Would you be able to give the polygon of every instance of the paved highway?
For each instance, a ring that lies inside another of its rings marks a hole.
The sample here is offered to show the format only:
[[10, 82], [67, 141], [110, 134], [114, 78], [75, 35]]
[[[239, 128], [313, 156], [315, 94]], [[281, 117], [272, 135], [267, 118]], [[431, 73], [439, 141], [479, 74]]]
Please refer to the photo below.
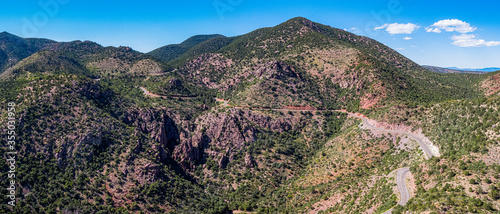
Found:
[[[407, 187], [405, 180], [406, 176], [410, 173], [409, 168], [410, 167], [405, 167], [397, 170], [397, 176], [396, 180], [398, 189], [400, 193], [400, 200], [398, 204], [404, 207], [410, 198], [411, 197], [409, 189]], [[384, 214], [391, 214], [393, 209], [394, 208], [392, 208], [383, 213]]]
[[410, 192], [407, 187], [405, 180], [406, 176], [410, 173], [409, 168], [410, 167], [406, 167], [399, 169], [397, 172], [397, 179], [396, 177], [398, 189], [400, 193], [400, 200], [399, 204], [403, 206], [406, 205], [406, 204], [411, 196], [410, 197]]
[[[385, 129], [376, 127], [368, 123], [368, 119], [364, 116], [360, 116], [360, 115], [344, 111], [340, 111], [346, 113], [357, 118], [361, 119], [366, 127], [372, 130], [376, 130], [385, 132], [392, 133], [404, 134], [416, 140], [429, 158], [433, 157], [433, 155], [429, 148], [424, 144], [420, 138], [416, 136], [411, 133], [407, 132], [392, 130]], [[405, 206], [411, 196], [406, 184], [405, 180], [406, 176], [410, 173], [409, 167], [405, 167], [397, 170], [397, 174], [396, 181], [398, 189], [400, 193], [400, 201], [398, 204]], [[153, 94], [143, 87], [139, 87], [146, 95], [155, 96], [161, 96], [159, 95]], [[233, 107], [228, 104], [228, 100], [225, 100], [216, 98], [216, 101], [222, 102], [222, 105], [224, 106]], [[392, 207], [389, 211], [384, 212], [384, 214], [388, 214], [392, 212]], [[268, 109], [271, 110], [287, 110], [285, 109]], [[314, 111], [329, 111], [327, 110], [311, 110]], [[239, 106], [235, 108], [240, 108]]]
[[[398, 169], [396, 179], [397, 186], [400, 193], [400, 200], [398, 204], [402, 206], [406, 205], [411, 196], [406, 184], [405, 180], [406, 176], [410, 173], [409, 167], [403, 167], [405, 168]], [[410, 133], [401, 131], [390, 130], [376, 127], [370, 124], [369, 123], [367, 118], [356, 114], [347, 112], [348, 114], [357, 118], [361, 119], [366, 127], [371, 130], [376, 130], [385, 132], [392, 133], [404, 134], [416, 140], [425, 152], [428, 158], [434, 157], [429, 148], [423, 143], [421, 139], [414, 135]], [[392, 207], [389, 211], [384, 212], [384, 214], [388, 214], [392, 213]]]
[[433, 157], [433, 155], [431, 151], [426, 144], [424, 144], [422, 140], [418, 137], [411, 133], [407, 132], [392, 130], [385, 129], [376, 127], [368, 123], [368, 119], [365, 117], [360, 116], [356, 114], [350, 113], [348, 113], [349, 115], [362, 119], [365, 126], [369, 128], [369, 129], [381, 131], [385, 132], [392, 133], [404, 134], [412, 138], [417, 141], [424, 152], [426, 153], [428, 159]]

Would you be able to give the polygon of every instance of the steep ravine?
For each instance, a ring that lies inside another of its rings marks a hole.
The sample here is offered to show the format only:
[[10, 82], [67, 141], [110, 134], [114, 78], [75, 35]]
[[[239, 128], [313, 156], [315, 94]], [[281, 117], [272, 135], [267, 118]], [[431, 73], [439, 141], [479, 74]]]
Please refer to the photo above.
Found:
[[[189, 169], [193, 167], [193, 163], [200, 161], [201, 153], [210, 143], [227, 148], [224, 154], [213, 154], [220, 156], [219, 167], [224, 168], [228, 162], [232, 160], [232, 155], [231, 151], [234, 149], [241, 149], [244, 143], [253, 141], [253, 137], [256, 130], [245, 126], [235, 125], [244, 118], [255, 123], [262, 127], [269, 128], [274, 131], [283, 131], [293, 129], [293, 121], [273, 120], [254, 114], [252, 111], [245, 108], [230, 106], [226, 100], [216, 99], [216, 101], [222, 102], [221, 106], [232, 107], [231, 114], [219, 116], [218, 113], [210, 113], [197, 119], [195, 131], [191, 138], [187, 138], [182, 134], [180, 146], [176, 150], [173, 158], [180, 163], [184, 169]], [[364, 115], [357, 113], [353, 113], [342, 110], [338, 110], [363, 121], [363, 127], [372, 131], [400, 134], [406, 135], [418, 142], [420, 148], [424, 151], [426, 159], [436, 156], [440, 156], [439, 152], [425, 136], [409, 132], [403, 128], [394, 130], [380, 127], [380, 123], [375, 121], [376, 125], [369, 124], [369, 119]], [[410, 172], [408, 166], [397, 170], [396, 184], [400, 193], [400, 200], [398, 204], [404, 206], [411, 197], [410, 191], [407, 187], [405, 180]], [[299, 111], [332, 111], [330, 110], [300, 109]], [[229, 145], [223, 145], [223, 142], [233, 141], [237, 144]], [[266, 110], [289, 111], [289, 108], [281, 109], [268, 109]], [[149, 91], [141, 87], [147, 97]], [[392, 209], [383, 213], [391, 213]], [[221, 129], [220, 124], [224, 124]]]

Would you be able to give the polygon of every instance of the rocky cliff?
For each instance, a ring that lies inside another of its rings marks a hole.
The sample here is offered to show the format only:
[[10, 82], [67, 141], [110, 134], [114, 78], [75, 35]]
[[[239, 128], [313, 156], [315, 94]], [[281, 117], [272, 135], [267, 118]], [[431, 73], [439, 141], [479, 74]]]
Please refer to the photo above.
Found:
[[[175, 117], [176, 113], [161, 109], [149, 109], [145, 110], [132, 110], [127, 112], [126, 118], [125, 122], [136, 127], [136, 135], [141, 134], [145, 134], [155, 141], [150, 145], [157, 153], [160, 161], [167, 161], [170, 157], [174, 160], [185, 170], [190, 170], [194, 169], [196, 165], [204, 163], [207, 156], [212, 156], [219, 157], [219, 167], [224, 168], [228, 163], [232, 161], [236, 151], [243, 149], [254, 141], [257, 133], [265, 131], [282, 132], [294, 129], [302, 124], [299, 118], [289, 115], [285, 117], [275, 118], [255, 112], [247, 110], [232, 109], [226, 112], [208, 112], [204, 114], [192, 121], [181, 120], [180, 117]], [[246, 157], [249, 166], [252, 162], [252, 157]]]

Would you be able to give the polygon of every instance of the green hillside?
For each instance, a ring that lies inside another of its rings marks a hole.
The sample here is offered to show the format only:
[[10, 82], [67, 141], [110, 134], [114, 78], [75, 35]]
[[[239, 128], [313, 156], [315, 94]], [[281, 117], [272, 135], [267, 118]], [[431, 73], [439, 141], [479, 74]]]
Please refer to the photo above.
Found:
[[147, 54], [152, 56], [164, 62], [169, 62], [177, 58], [197, 45], [207, 40], [214, 38], [224, 38], [224, 36], [219, 34], [213, 34], [211, 35], [199, 35], [191, 37], [179, 44], [177, 44], [167, 45], [154, 50], [148, 53]]
[[19, 61], [35, 53], [36, 52], [45, 48], [57, 42], [51, 40], [45, 39], [25, 39], [11, 34], [3, 31], [0, 35], [0, 74], [8, 68], [14, 65]]
[[4, 73], [0, 74], [0, 78], [18, 78], [23, 77], [25, 78], [35, 76], [40, 76], [54, 74], [75, 74], [85, 76], [94, 76], [83, 66], [76, 61], [72, 59], [59, 54], [53, 51], [40, 51], [22, 60], [17, 64], [11, 68], [7, 69]]
[[[500, 209], [499, 163], [500, 155], [499, 115], [500, 71], [486, 74], [436, 73], [429, 71], [381, 43], [299, 17], [273, 27], [260, 29], [234, 38], [217, 35], [195, 36], [178, 45], [165, 46], [145, 55], [127, 47], [104, 47], [92, 41], [56, 42], [38, 39], [23, 39], [4, 33], [0, 35], [0, 59], [15, 59], [0, 76], [0, 124], [7, 124], [8, 102], [15, 102], [17, 167], [16, 189], [17, 205], [9, 208], [7, 196], [0, 198], [1, 213], [381, 213], [393, 208], [393, 213], [497, 213]], [[408, 166], [411, 172], [405, 184], [412, 191], [406, 206], [398, 206], [397, 170]], [[414, 135], [433, 151], [433, 157], [428, 159], [420, 143], [408, 135]], [[368, 125], [359, 119], [337, 110], [366, 114]], [[9, 164], [4, 161], [0, 163], [0, 177], [7, 178]], [[9, 137], [8, 129], [0, 129], [0, 139]], [[9, 179], [0, 179], [0, 185], [9, 186]], [[0, 152], [5, 154], [8, 147], [0, 147]], [[0, 194], [8, 195], [4, 187]]]
[[[440, 74], [429, 71], [384, 45], [369, 38], [358, 36], [338, 29], [312, 22], [303, 18], [295, 18], [275, 27], [259, 29], [250, 33], [230, 39], [221, 38], [208, 40], [198, 46], [214, 46], [218, 48], [208, 48], [174, 60], [172, 66], [179, 67], [180, 73], [199, 84], [217, 89], [222, 93], [231, 96], [236, 105], [247, 105], [254, 104], [264, 106], [309, 105], [321, 108], [336, 108], [352, 106], [371, 106], [363, 100], [376, 98], [376, 104], [383, 105], [397, 100], [409, 104], [441, 102], [450, 99], [473, 98], [481, 94], [474, 85], [482, 77], [474, 74]], [[269, 69], [270, 61], [277, 61], [281, 64], [291, 67], [301, 78], [294, 83], [264, 79], [260, 75], [259, 70]], [[284, 99], [278, 102], [270, 103], [277, 96]], [[305, 99], [292, 94], [308, 94]], [[194, 73], [199, 69], [207, 72]], [[303, 90], [298, 91], [297, 86]], [[239, 97], [246, 98], [242, 101]]]

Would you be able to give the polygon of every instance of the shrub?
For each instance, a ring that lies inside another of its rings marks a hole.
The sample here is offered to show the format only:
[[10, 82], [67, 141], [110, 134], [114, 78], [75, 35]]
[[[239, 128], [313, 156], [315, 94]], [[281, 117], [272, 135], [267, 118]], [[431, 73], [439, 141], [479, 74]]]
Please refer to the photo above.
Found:
[[476, 184], [476, 180], [474, 179], [470, 179], [469, 182], [469, 184]]

